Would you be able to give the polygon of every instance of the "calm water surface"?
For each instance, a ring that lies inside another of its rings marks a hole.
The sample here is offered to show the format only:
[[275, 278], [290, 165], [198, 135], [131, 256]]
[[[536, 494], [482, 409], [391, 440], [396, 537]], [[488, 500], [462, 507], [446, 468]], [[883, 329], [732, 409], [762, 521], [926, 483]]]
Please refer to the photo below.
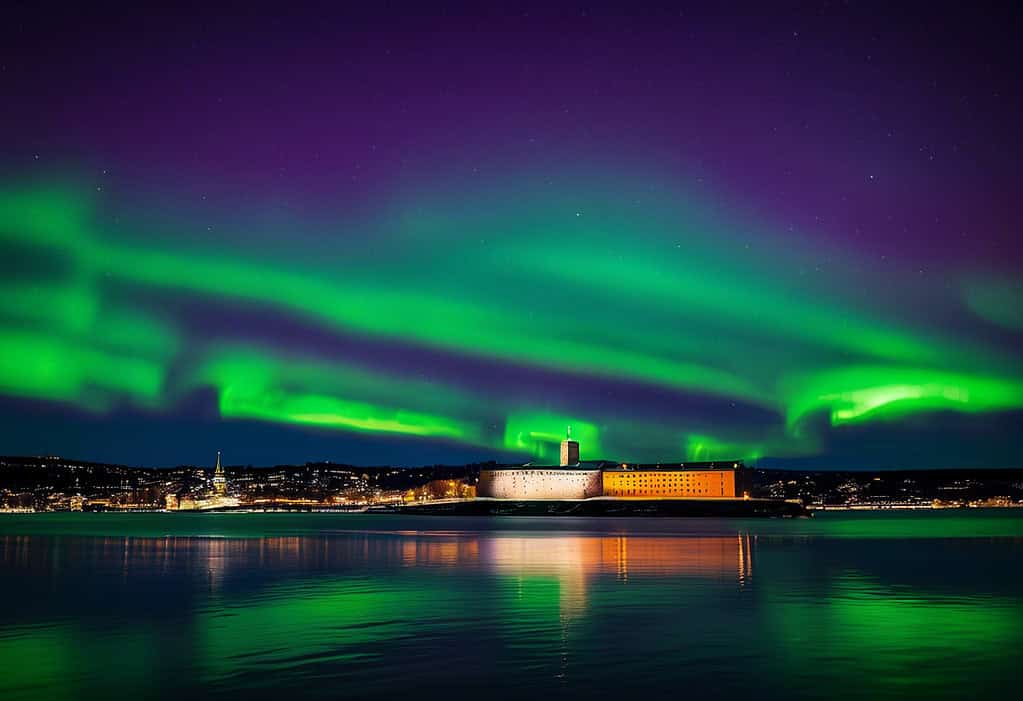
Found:
[[0, 516], [0, 698], [174, 698], [185, 696], [434, 698], [477, 695], [481, 698], [616, 697], [639, 693], [680, 697], [773, 698], [1016, 697], [1023, 673], [1023, 510], [820, 514], [809, 520], [455, 518], [317, 514], [41, 514]]

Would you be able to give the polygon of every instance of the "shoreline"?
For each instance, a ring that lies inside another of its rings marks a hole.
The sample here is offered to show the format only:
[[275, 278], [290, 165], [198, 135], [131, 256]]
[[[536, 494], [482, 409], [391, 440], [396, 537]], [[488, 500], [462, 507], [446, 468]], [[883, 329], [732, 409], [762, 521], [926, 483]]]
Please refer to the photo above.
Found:
[[755, 499], [651, 499], [603, 497], [573, 500], [514, 500], [479, 498], [472, 500], [458, 500], [431, 502], [403, 505], [374, 507], [366, 512], [417, 515], [470, 516], [561, 516], [654, 517], [810, 517], [809, 511], [799, 502], [780, 500]]

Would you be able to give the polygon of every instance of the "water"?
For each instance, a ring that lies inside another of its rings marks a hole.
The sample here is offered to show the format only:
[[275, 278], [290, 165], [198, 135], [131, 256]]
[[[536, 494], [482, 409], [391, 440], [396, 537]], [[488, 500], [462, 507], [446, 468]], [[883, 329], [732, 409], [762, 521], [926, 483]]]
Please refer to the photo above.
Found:
[[0, 699], [222, 697], [401, 698], [626, 697], [637, 694], [725, 698], [997, 698], [1019, 692], [1023, 641], [1023, 510], [820, 514], [808, 520], [453, 518], [326, 514], [45, 514], [0, 516]]

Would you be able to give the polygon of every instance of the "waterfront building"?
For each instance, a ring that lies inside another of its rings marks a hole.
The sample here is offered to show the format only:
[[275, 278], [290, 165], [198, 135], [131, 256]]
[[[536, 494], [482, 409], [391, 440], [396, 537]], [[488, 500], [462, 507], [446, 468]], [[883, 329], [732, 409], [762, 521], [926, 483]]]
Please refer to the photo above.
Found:
[[564, 468], [559, 466], [534, 466], [529, 465], [518, 467], [495, 467], [481, 470], [476, 492], [479, 497], [503, 499], [583, 499], [602, 495], [601, 468], [584, 465]]
[[471, 499], [476, 497], [476, 487], [457, 479], [436, 479], [419, 486], [408, 489], [401, 496], [401, 502], [430, 501], [448, 499]]
[[579, 443], [571, 440], [569, 427], [566, 438], [561, 444], [561, 460], [559, 466], [539, 466], [533, 465], [494, 467], [481, 470], [477, 491], [479, 497], [496, 499], [529, 500], [587, 499], [597, 497], [660, 499], [668, 498], [725, 499], [748, 498], [750, 489], [748, 475], [741, 461], [638, 465], [600, 461], [579, 462]]
[[749, 497], [749, 487], [746, 483], [746, 473], [742, 462], [715, 463], [711, 462], [671, 465], [634, 465], [622, 464], [604, 469], [602, 475], [603, 496], [629, 498], [734, 498]]

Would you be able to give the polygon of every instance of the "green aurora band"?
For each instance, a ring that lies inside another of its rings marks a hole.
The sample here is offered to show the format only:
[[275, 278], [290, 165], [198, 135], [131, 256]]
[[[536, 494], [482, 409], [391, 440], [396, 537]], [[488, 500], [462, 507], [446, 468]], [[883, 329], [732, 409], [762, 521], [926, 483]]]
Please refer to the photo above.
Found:
[[[149, 237], [142, 216], [109, 216], [110, 204], [85, 187], [0, 187], [0, 250], [8, 262], [0, 288], [0, 395], [60, 402], [98, 413], [123, 405], [168, 410], [191, 391], [213, 388], [223, 417], [442, 439], [551, 459], [568, 423], [582, 443], [584, 459], [727, 458], [809, 454], [817, 444], [808, 419], [823, 412], [833, 425], [891, 419], [926, 411], [985, 412], [1023, 408], [1023, 383], [1017, 358], [991, 344], [954, 337], [900, 320], [895, 310], [875, 310], [856, 292], [855, 265], [839, 266], [826, 295], [789, 280], [806, 262], [763, 235], [763, 247], [740, 246], [742, 229], [719, 216], [674, 204], [667, 196], [638, 210], [626, 193], [618, 200], [597, 189], [554, 201], [525, 188], [513, 203], [482, 196], [474, 214], [446, 205], [443, 195], [403, 206], [366, 226], [365, 244], [342, 243], [311, 258], [246, 248], [241, 224], [236, 245], [208, 243], [186, 231], [175, 244], [176, 219], [168, 215]], [[556, 394], [531, 399], [498, 396], [471, 382], [437, 376], [424, 366], [381, 369], [345, 356], [343, 338], [352, 336], [460, 357], [583, 378], [624, 380], [678, 394], [731, 400], [777, 414], [777, 427], [766, 435], [723, 426], [632, 421], [630, 406], [610, 416]], [[160, 296], [195, 299], [211, 310], [236, 305], [282, 314], [338, 340], [339, 354], [230, 332], [209, 340], [159, 302]], [[1005, 299], [1019, 299], [1019, 285], [964, 282], [963, 301], [977, 323], [1019, 328], [1018, 313], [1005, 311]], [[637, 446], [633, 429], [640, 423], [650, 439]]]

